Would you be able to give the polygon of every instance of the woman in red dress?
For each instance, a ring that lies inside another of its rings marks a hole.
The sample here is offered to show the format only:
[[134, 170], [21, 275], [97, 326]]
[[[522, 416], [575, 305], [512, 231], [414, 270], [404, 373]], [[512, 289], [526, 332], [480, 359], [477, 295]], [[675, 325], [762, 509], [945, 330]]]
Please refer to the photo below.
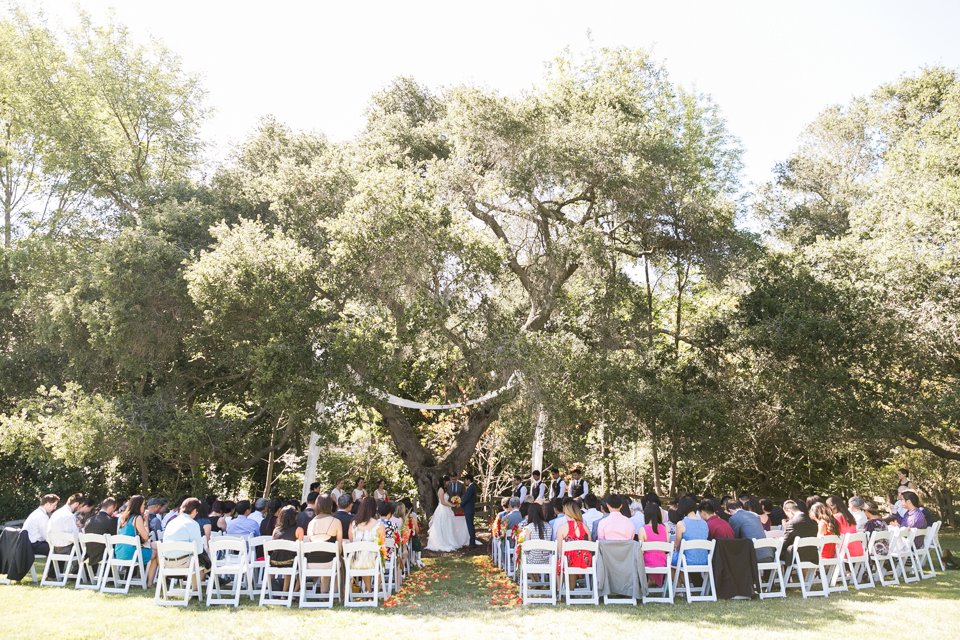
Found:
[[[849, 510], [845, 501], [841, 498], [837, 496], [829, 496], [826, 502], [831, 513], [837, 522], [840, 535], [857, 533], [857, 528], [855, 518]], [[848, 548], [850, 558], [851, 557], [863, 556], [863, 548], [861, 542], [853, 542]]]
[[[558, 554], [563, 554], [563, 543], [577, 541], [591, 541], [591, 535], [583, 523], [580, 510], [574, 500], [570, 500], [563, 505], [563, 511], [567, 521], [559, 527], [556, 535]], [[570, 568], [588, 568], [592, 566], [592, 554], [584, 550], [578, 550], [565, 553]], [[575, 588], [575, 576], [571, 576], [570, 591]]]
[[[817, 502], [811, 507], [809, 515], [818, 525], [818, 537], [833, 535], [839, 536], [840, 533], [837, 521], [830, 512], [830, 509], [823, 502]], [[825, 559], [831, 559], [836, 557], [836, 544], [830, 543], [823, 546], [821, 555]]]

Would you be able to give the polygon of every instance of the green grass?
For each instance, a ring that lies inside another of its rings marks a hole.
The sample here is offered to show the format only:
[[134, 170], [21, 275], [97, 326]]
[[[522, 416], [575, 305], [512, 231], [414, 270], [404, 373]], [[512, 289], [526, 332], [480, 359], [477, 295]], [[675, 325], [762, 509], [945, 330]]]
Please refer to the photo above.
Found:
[[[176, 640], [191, 638], [329, 638], [350, 629], [351, 639], [402, 638], [461, 640], [468, 638], [542, 638], [562, 635], [577, 638], [655, 637], [666, 638], [730, 637], [768, 640], [772, 637], [809, 638], [874, 638], [901, 630], [908, 619], [921, 628], [926, 638], [957, 637], [960, 618], [960, 572], [939, 573], [936, 578], [909, 585], [876, 588], [805, 601], [792, 589], [787, 599], [707, 603], [635, 606], [567, 607], [563, 605], [491, 606], [494, 596], [505, 600], [510, 593], [473, 558], [447, 558], [432, 560], [394, 605], [373, 610], [304, 610], [254, 606], [243, 598], [241, 608], [199, 606], [195, 601], [186, 609], [153, 606], [153, 594], [135, 589], [128, 597], [34, 585], [29, 580], [20, 585], [0, 586], [0, 638], [166, 638]], [[946, 548], [960, 550], [960, 535], [942, 535]]]

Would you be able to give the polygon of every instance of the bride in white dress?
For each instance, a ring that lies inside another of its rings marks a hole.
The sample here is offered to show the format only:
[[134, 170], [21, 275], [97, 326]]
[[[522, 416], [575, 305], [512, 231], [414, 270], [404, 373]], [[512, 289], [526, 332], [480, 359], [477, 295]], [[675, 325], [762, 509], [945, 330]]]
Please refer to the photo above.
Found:
[[456, 518], [447, 491], [449, 481], [445, 478], [437, 492], [438, 498], [438, 505], [431, 520], [428, 535], [428, 542], [426, 549], [431, 551], [446, 552], [456, 551], [466, 545], [470, 541], [465, 525], [462, 532], [458, 532], [456, 526]]

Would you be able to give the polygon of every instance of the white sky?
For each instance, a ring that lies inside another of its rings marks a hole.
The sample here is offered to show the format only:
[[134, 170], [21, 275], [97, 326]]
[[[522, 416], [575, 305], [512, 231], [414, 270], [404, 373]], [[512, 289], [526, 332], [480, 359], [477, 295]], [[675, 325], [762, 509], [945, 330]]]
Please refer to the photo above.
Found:
[[[744, 184], [769, 180], [771, 167], [790, 154], [804, 125], [829, 104], [847, 101], [928, 63], [960, 68], [960, 2], [804, 2], [588, 1], [376, 2], [173, 0], [84, 0], [78, 4], [101, 21], [110, 6], [137, 37], [156, 36], [181, 55], [189, 69], [203, 73], [214, 115], [203, 131], [206, 139], [216, 143], [215, 157], [224, 155], [231, 141], [244, 139], [260, 115], [271, 114], [297, 129], [317, 129], [340, 141], [358, 132], [369, 96], [398, 75], [408, 75], [434, 88], [467, 82], [482, 84], [512, 95], [541, 81], [544, 62], [569, 45], [576, 54], [588, 48], [587, 30], [597, 46], [653, 47], [655, 57], [664, 60], [673, 80], [712, 95], [746, 150]], [[73, 22], [75, 0], [37, 0], [51, 16]]]

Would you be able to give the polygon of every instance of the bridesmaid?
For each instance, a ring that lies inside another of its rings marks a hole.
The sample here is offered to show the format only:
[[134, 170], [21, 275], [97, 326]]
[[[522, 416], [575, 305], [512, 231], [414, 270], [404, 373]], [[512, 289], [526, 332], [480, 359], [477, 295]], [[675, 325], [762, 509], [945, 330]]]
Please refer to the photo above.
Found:
[[368, 496], [364, 488], [365, 480], [363, 477], [358, 477], [356, 481], [355, 488], [352, 493], [353, 500], [355, 503], [359, 503]]
[[374, 498], [379, 502], [384, 502], [388, 501], [388, 497], [385, 488], [386, 481], [384, 479], [380, 479], [377, 483], [376, 488], [374, 492]]

